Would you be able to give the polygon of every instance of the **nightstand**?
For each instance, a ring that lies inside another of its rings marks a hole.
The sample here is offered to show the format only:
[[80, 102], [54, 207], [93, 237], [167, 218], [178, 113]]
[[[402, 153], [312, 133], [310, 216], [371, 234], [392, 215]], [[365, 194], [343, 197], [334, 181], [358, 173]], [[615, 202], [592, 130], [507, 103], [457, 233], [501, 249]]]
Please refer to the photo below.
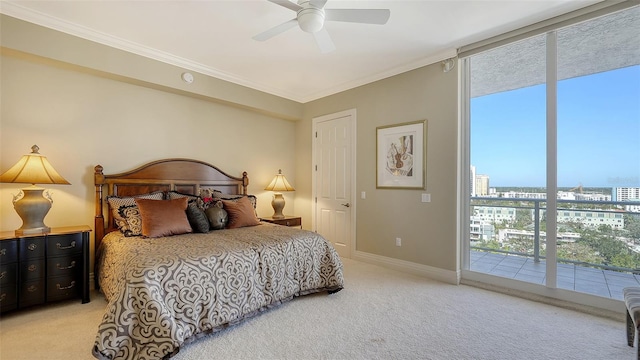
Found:
[[0, 312], [4, 312], [50, 302], [80, 297], [83, 303], [90, 302], [89, 287], [89, 234], [91, 230], [88, 226], [74, 226], [68, 227], [52, 228], [50, 232], [45, 234], [16, 235], [14, 231], [0, 232]]
[[302, 227], [301, 222], [301, 217], [293, 216], [285, 216], [284, 218], [276, 219], [275, 219], [271, 217], [261, 217], [260, 220], [263, 221], [279, 225], [287, 226], [292, 227], [297, 226]]

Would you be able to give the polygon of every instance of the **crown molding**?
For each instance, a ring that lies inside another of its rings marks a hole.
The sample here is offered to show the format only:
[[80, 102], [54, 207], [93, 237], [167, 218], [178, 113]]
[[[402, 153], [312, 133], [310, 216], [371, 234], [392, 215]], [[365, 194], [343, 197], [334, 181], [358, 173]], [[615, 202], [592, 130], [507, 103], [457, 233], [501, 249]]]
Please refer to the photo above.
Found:
[[12, 2], [0, 1], [0, 13], [41, 26], [104, 45], [155, 60], [233, 83], [274, 95], [297, 101], [295, 94], [244, 79], [223, 71], [183, 58], [124, 39], [110, 35], [33, 10]]
[[334, 87], [314, 93], [302, 94], [291, 92], [253, 81], [180, 57], [127, 40], [110, 35], [27, 8], [14, 2], [0, 1], [0, 13], [28, 22], [117, 49], [209, 76], [232, 83], [301, 103], [305, 103], [348, 90], [428, 65], [456, 56], [456, 49], [451, 49], [375, 74], [344, 83]]
[[394, 67], [382, 72], [344, 83], [338, 86], [319, 92], [302, 97], [300, 102], [304, 103], [332, 95], [387, 78], [419, 68], [446, 60], [457, 56], [457, 49], [447, 49], [435, 54], [400, 66]]

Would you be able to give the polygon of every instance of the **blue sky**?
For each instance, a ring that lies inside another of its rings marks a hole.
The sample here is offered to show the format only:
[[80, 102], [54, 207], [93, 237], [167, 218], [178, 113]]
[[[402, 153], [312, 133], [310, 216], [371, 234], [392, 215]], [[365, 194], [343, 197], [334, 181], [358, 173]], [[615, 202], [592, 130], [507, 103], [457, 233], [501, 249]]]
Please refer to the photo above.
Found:
[[[566, 80], [558, 82], [558, 187], [573, 187], [581, 184], [586, 187], [640, 186], [640, 65]], [[490, 186], [546, 186], [546, 132], [545, 84], [479, 97], [471, 100], [471, 164], [476, 166], [477, 173], [490, 176]]]

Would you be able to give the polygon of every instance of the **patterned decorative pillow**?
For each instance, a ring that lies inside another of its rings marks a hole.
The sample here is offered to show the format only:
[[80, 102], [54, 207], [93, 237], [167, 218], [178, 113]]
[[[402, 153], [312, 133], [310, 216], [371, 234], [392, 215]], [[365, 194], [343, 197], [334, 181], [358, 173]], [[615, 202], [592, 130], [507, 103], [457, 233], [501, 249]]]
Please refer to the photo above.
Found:
[[228, 194], [224, 194], [218, 191], [214, 191], [213, 196], [215, 198], [222, 200], [236, 201], [244, 197], [247, 197], [254, 209], [255, 211], [257, 204], [257, 199], [255, 195], [237, 195], [239, 194], [232, 195]]
[[201, 195], [199, 196], [177, 192], [178, 191], [168, 191], [166, 199], [171, 200], [176, 199], [184, 197], [188, 198], [188, 203], [194, 203], [203, 211], [213, 205], [217, 206], [222, 207], [222, 204], [215, 204], [220, 200], [213, 198], [211, 195], [207, 196], [201, 192]]
[[176, 191], [171, 190], [173, 191], [168, 191], [166, 194], [166, 199], [168, 200], [172, 200], [180, 198], [186, 197], [188, 198], [188, 202], [190, 203], [199, 199], [199, 196], [190, 194], [183, 193]]
[[126, 236], [140, 236], [142, 233], [142, 219], [140, 215], [138, 207], [135, 202], [135, 198], [142, 199], [162, 200], [164, 197], [164, 193], [160, 191], [151, 193], [128, 197], [109, 196], [107, 199], [116, 225], [121, 232]]
[[186, 212], [188, 220], [194, 232], [206, 233], [210, 231], [210, 225], [209, 220], [207, 216], [203, 210], [197, 206], [196, 202], [189, 202]]

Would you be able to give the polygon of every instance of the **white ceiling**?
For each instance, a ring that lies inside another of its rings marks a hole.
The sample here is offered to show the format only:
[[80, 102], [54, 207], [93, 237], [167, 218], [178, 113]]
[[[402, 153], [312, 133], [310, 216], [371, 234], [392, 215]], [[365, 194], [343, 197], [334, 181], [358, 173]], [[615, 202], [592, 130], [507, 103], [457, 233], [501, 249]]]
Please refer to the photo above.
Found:
[[178, 66], [193, 72], [205, 74], [303, 103], [455, 56], [456, 48], [598, 2], [569, 0], [504, 0], [432, 1], [428, 0], [356, 1], [329, 0], [324, 8], [367, 8], [390, 9], [391, 15], [387, 25], [372, 25], [336, 22], [328, 22], [324, 25], [338, 49], [325, 55], [319, 51], [312, 36], [295, 27], [265, 42], [254, 41], [251, 37], [295, 17], [295, 12], [264, 0], [188, 1], [124, 1], [120, 0], [66, 1], [30, 1], [0, 0], [0, 12], [24, 20]]

